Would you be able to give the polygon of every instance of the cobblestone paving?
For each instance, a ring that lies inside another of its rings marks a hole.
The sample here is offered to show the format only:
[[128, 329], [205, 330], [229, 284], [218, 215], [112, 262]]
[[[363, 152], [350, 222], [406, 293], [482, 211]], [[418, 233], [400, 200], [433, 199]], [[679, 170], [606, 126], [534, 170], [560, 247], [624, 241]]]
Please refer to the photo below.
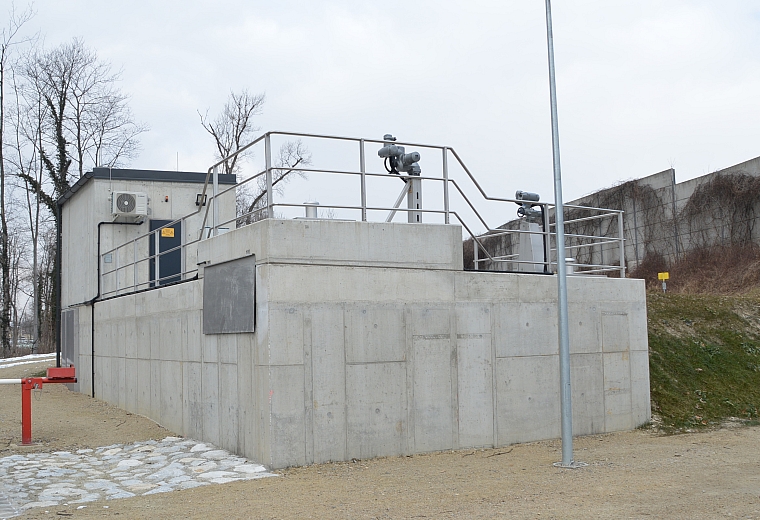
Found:
[[177, 437], [168, 437], [161, 441], [148, 441], [125, 445], [120, 444], [93, 449], [83, 449], [75, 452], [33, 453], [0, 458], [0, 518], [9, 518], [29, 508], [53, 506], [61, 504], [74, 505], [101, 499], [115, 499], [166, 492], [211, 484], [273, 476], [263, 466], [205, 443]]

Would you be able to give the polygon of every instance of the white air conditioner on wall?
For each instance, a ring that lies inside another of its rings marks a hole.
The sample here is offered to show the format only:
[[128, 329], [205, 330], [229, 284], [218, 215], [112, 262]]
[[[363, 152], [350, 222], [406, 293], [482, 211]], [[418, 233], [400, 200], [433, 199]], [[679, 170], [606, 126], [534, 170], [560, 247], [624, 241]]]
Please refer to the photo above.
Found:
[[133, 192], [117, 191], [112, 193], [112, 212], [114, 216], [143, 216], [147, 215], [147, 210], [148, 198], [146, 193], [138, 192]]

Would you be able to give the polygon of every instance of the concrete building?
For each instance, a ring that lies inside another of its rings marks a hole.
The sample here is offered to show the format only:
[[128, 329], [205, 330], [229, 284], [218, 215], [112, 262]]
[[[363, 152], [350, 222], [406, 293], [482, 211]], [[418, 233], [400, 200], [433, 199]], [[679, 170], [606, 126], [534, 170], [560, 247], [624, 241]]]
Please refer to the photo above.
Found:
[[[194, 213], [199, 209], [196, 203], [206, 178], [203, 173], [96, 168], [79, 179], [62, 199], [63, 246], [62, 251], [62, 308], [87, 302], [98, 296], [98, 255], [137, 238], [158, 227], [189, 215], [187, 219], [173, 226], [172, 237], [182, 243], [198, 240], [204, 212]], [[113, 210], [113, 196], [120, 193], [140, 193], [145, 195], [145, 211], [139, 210], [115, 214]], [[149, 277], [149, 264], [147, 260], [138, 266], [137, 282], [144, 285], [155, 273]], [[144, 238], [135, 251], [139, 259], [148, 259], [152, 244]], [[230, 193], [229, 202], [220, 205], [226, 221], [234, 217], [234, 196]], [[235, 175], [220, 175], [220, 183], [226, 185], [235, 184]], [[101, 269], [115, 268], [119, 259], [111, 255]], [[119, 273], [134, 282], [134, 273]], [[184, 271], [181, 265], [171, 267], [178, 271]], [[122, 265], [134, 259], [123, 258]], [[100, 292], [109, 292], [108, 288]]]
[[[72, 321], [79, 313], [67, 313], [66, 309], [89, 306], [91, 301], [116, 294], [117, 280], [120, 287], [136, 287], [140, 290], [156, 286], [157, 274], [159, 279], [158, 284], [174, 281], [185, 278], [186, 265], [196, 265], [194, 258], [172, 252], [162, 255], [156, 272], [155, 249], [161, 252], [171, 249], [177, 245], [198, 239], [204, 213], [197, 212], [196, 199], [203, 190], [206, 175], [202, 173], [95, 168], [80, 178], [60, 200], [62, 222], [61, 263], [62, 267], [61, 286], [62, 338], [74, 344], [73, 335], [79, 334], [79, 327]], [[138, 204], [130, 211], [114, 212], [114, 197], [120, 194], [135, 194], [145, 205]], [[234, 217], [234, 194], [230, 193], [223, 205], [222, 214], [226, 220]], [[99, 255], [131, 240], [133, 245], [128, 254], [123, 249], [119, 255], [107, 254], [98, 261]], [[146, 236], [152, 230], [178, 219], [183, 219], [171, 226], [171, 232]], [[221, 175], [220, 183], [227, 186], [235, 184], [235, 175]], [[100, 272], [112, 272], [110, 276], [103, 277], [105, 283], [99, 285]], [[116, 269], [134, 261], [140, 262], [130, 269]], [[74, 357], [69, 356], [68, 362], [78, 365]]]
[[[181, 247], [183, 273], [169, 285], [155, 283], [139, 264], [149, 264], [150, 250], [134, 246], [140, 227], [102, 226], [113, 230], [105, 252], [118, 238], [127, 245], [112, 253], [125, 267], [121, 282], [114, 282], [107, 297], [97, 295], [96, 226], [108, 215], [107, 180], [98, 171], [64, 202], [64, 345], [78, 371], [79, 390], [154, 420], [178, 433], [215, 444], [275, 468], [313, 463], [477, 447], [493, 447], [560, 436], [559, 368], [557, 338], [556, 277], [547, 275], [463, 271], [462, 227], [452, 224], [411, 224], [311, 219], [267, 219], [198, 241], [187, 240]], [[569, 286], [574, 432], [579, 435], [631, 429], [650, 419], [645, 293], [642, 280], [572, 277]], [[163, 210], [164, 191], [193, 212], [198, 184], [130, 179], [125, 172], [117, 189], [150, 193], [152, 216], [167, 220], [180, 214]], [[184, 221], [183, 238], [201, 229], [197, 215]], [[234, 212], [234, 200], [228, 199], [225, 212]], [[100, 204], [107, 209], [97, 214], [91, 207]], [[90, 251], [79, 251], [83, 239]]]

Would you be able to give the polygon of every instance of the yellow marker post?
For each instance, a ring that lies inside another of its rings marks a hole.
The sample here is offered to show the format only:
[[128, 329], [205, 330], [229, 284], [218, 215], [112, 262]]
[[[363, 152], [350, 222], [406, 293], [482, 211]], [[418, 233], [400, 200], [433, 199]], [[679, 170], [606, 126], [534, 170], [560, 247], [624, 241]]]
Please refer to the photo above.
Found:
[[658, 275], [658, 279], [662, 281], [662, 286], [663, 292], [666, 292], [666, 282], [669, 278], [669, 272], [659, 272]]

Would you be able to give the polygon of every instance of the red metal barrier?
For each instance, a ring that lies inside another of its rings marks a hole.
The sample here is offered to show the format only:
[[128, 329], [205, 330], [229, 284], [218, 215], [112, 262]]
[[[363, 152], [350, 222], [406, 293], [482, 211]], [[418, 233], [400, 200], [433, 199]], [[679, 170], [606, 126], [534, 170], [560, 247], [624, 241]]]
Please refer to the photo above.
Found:
[[47, 368], [47, 377], [25, 378], [21, 380], [22, 388], [22, 445], [28, 445], [32, 444], [32, 425], [31, 390], [42, 388], [43, 384], [58, 383], [76, 383], [77, 379], [75, 376], [75, 366], [67, 367]]

